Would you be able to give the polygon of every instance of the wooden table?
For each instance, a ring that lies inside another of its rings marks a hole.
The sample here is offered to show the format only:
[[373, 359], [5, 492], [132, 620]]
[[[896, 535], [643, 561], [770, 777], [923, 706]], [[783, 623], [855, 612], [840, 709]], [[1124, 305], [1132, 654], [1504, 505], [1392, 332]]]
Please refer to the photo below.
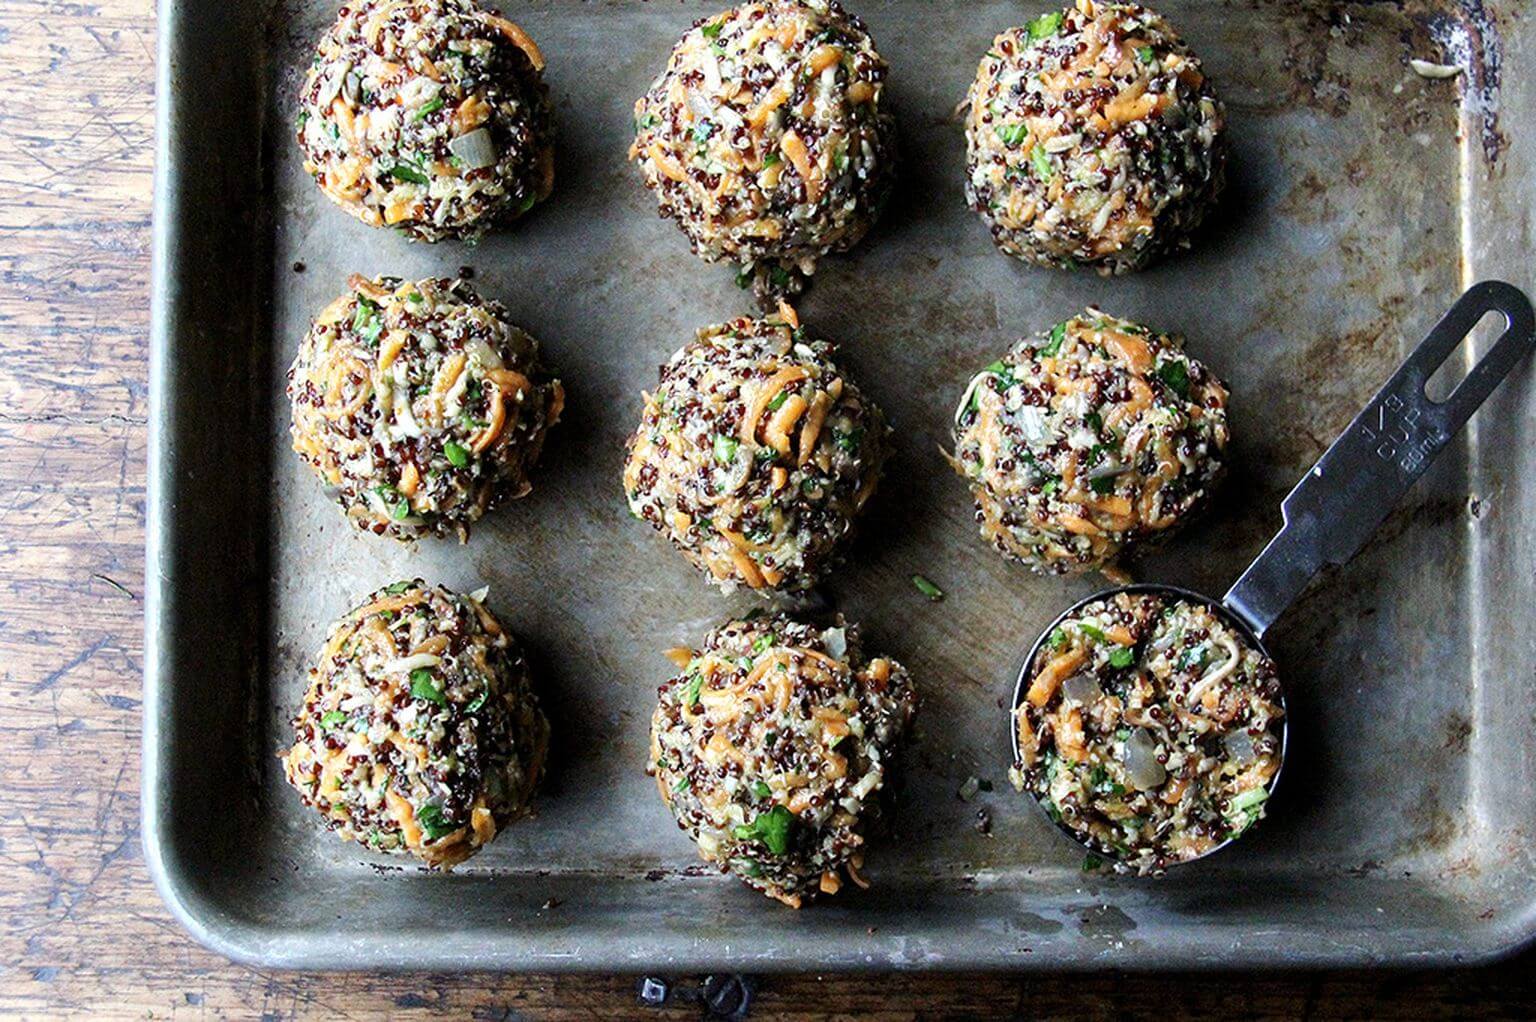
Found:
[[[233, 965], [193, 944], [163, 910], [144, 868], [138, 824], [150, 203], [153, 138], [154, 24], [150, 0], [81, 3], [8, 0], [0, 7], [0, 503], [0, 856], [0, 1014], [40, 1016], [76, 1011], [107, 1017], [423, 1015], [437, 1010], [487, 1019], [700, 1017], [698, 1002], [675, 996], [665, 1013], [639, 1004], [636, 977], [314, 975], [265, 972]], [[1404, 1017], [1531, 1017], [1536, 1008], [1535, 957], [1493, 969], [1449, 974], [1026, 978], [960, 976], [761, 978], [752, 1017], [862, 1015], [891, 1019], [950, 1016], [1165, 1017], [1168, 1013]], [[696, 991], [695, 977], [675, 980], [681, 995]]]

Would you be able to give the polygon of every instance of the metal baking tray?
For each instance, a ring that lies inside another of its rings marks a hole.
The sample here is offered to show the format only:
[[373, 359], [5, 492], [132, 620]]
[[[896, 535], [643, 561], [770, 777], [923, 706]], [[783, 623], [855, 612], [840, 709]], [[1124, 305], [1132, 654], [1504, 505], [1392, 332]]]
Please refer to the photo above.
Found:
[[[901, 186], [882, 223], [852, 256], [827, 259], [799, 309], [896, 425], [898, 450], [862, 535], [828, 597], [911, 670], [924, 700], [899, 802], [898, 834], [870, 856], [872, 886], [794, 913], [703, 867], [642, 774], [650, 704], [670, 665], [659, 655], [756, 599], [721, 597], [623, 509], [622, 444], [659, 363], [699, 327], [749, 310], [728, 269], [699, 264], [624, 161], [632, 107], [679, 34], [715, 4], [498, 0], [544, 48], [560, 128], [556, 195], [521, 224], [476, 246], [422, 246], [360, 225], [329, 205], [302, 172], [291, 136], [293, 86], [332, 3], [167, 1], [161, 5], [145, 707], [144, 842], [161, 893], [196, 938], [231, 957], [270, 966], [533, 970], [1165, 967], [1454, 963], [1494, 958], [1536, 933], [1533, 529], [1536, 394], [1528, 369], [1506, 383], [1360, 558], [1322, 580], [1272, 633], [1294, 716], [1290, 781], [1265, 826], [1220, 857], [1151, 882], [1084, 871], [1081, 854], [1004, 781], [1009, 742], [1003, 707], [1024, 644], [1096, 579], [1040, 579], [1004, 562], [977, 537], [964, 488], [937, 454], [966, 378], [1014, 339], [1091, 304], [1177, 332], [1233, 385], [1234, 472], [1213, 515], [1140, 564], [1138, 577], [1220, 592], [1277, 526], [1279, 499], [1469, 281], [1493, 275], [1530, 291], [1536, 172], [1529, 65], [1536, 29], [1517, 3], [1160, 3], [1206, 62], [1228, 104], [1234, 150], [1228, 200], [1192, 253], [1120, 280], [1027, 268], [998, 255], [961, 198], [963, 135], [953, 112], [994, 32], [1045, 10], [1045, 3], [852, 0], [888, 59], [905, 160]], [[531, 648], [556, 736], [539, 812], [449, 876], [370, 857], [326, 832], [283, 784], [275, 753], [325, 625], [379, 583], [416, 573], [464, 590], [488, 583], [493, 606]], [[454, 274], [463, 265], [539, 339], [571, 394], [530, 497], [485, 519], [467, 545], [427, 541], [412, 549], [350, 531], [288, 449], [282, 377], [309, 320], [353, 273]], [[1410, 71], [1409, 56], [1458, 61], [1465, 73], [1435, 82]], [[948, 592], [929, 604], [908, 580], [921, 571]], [[956, 796], [970, 776], [991, 783], [970, 802]]]

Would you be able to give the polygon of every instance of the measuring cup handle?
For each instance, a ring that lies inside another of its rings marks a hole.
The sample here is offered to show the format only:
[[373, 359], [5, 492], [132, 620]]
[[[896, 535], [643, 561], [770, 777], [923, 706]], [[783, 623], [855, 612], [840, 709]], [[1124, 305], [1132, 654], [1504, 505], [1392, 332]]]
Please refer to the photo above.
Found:
[[[1323, 566], [1344, 564], [1356, 553], [1481, 404], [1536, 343], [1536, 322], [1529, 299], [1515, 287], [1499, 281], [1486, 281], [1469, 288], [1284, 500], [1282, 529], [1225, 595], [1223, 602], [1261, 636]], [[1424, 390], [1428, 380], [1487, 312], [1501, 312], [1507, 325], [1494, 346], [1442, 403], [1430, 400]]]

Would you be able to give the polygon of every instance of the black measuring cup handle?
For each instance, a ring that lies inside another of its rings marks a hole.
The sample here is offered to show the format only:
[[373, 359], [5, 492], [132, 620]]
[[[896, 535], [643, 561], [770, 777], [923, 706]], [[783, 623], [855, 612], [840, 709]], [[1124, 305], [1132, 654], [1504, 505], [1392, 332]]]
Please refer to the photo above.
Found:
[[[1519, 289], [1500, 281], [1484, 281], [1465, 292], [1281, 504], [1284, 525], [1223, 598], [1223, 603], [1260, 637], [1324, 565], [1340, 565], [1352, 558], [1480, 405], [1536, 344], [1536, 322], [1530, 301]], [[1443, 402], [1431, 401], [1424, 389], [1429, 379], [1487, 312], [1501, 312], [1507, 326], [1492, 348]]]

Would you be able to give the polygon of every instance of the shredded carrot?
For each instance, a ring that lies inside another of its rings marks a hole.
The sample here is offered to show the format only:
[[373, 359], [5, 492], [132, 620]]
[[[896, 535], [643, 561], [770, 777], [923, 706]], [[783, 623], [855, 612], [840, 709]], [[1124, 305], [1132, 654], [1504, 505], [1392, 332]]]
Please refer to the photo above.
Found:
[[805, 368], [798, 366], [789, 366], [780, 370], [758, 387], [743, 416], [739, 437], [742, 443], [752, 443], [755, 439], [758, 424], [766, 407], [780, 391], [790, 384], [806, 378], [809, 374]]
[[816, 202], [821, 194], [822, 184], [819, 172], [811, 158], [808, 148], [795, 132], [791, 131], [785, 134], [781, 141], [781, 148], [805, 183], [808, 202]]
[[1027, 694], [1028, 702], [1037, 707], [1041, 707], [1050, 701], [1062, 681], [1086, 660], [1086, 650], [1076, 648], [1063, 653], [1048, 662], [1033, 680]]
[[799, 450], [797, 466], [803, 466], [809, 458], [814, 450], [832, 402], [830, 395], [825, 391], [818, 391], [813, 398], [799, 438]]
[[811, 76], [816, 76], [840, 60], [843, 54], [843, 50], [835, 45], [827, 44], [817, 49], [811, 56], [808, 63]]
[[678, 182], [685, 182], [687, 178], [686, 172], [665, 150], [659, 143], [653, 143], [648, 147], [647, 152], [658, 169], [667, 177]]
[[486, 19], [505, 35], [509, 40], [526, 54], [536, 71], [542, 71], [545, 67], [545, 61], [541, 52], [530, 36], [516, 24], [500, 16], [487, 14]]

